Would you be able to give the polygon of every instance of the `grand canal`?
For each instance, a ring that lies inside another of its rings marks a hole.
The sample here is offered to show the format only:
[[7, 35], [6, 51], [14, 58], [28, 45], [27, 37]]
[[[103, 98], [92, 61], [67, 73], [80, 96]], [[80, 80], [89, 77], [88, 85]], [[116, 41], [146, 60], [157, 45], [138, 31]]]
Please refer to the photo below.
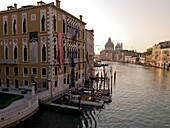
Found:
[[79, 117], [71, 115], [67, 115], [59, 113], [46, 111], [36, 113], [35, 115], [26, 121], [15, 127], [20, 128], [169, 128], [170, 126], [170, 71], [166, 71], [166, 70], [129, 64], [115, 63], [108, 63], [113, 67], [113, 71], [117, 71], [117, 78], [116, 83], [113, 87], [112, 98], [112, 102], [109, 104], [105, 104], [105, 107], [102, 109], [97, 108], [87, 107], [83, 111], [83, 115]]

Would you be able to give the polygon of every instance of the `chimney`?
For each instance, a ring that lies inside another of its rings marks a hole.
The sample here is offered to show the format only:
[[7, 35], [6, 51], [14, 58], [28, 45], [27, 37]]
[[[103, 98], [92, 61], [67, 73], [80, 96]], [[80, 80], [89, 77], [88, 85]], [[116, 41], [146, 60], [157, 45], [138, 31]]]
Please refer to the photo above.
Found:
[[14, 7], [14, 9], [17, 9], [17, 4], [15, 2]]
[[82, 15], [80, 15], [80, 21], [82, 21]]
[[56, 0], [56, 6], [60, 8], [60, 0]]

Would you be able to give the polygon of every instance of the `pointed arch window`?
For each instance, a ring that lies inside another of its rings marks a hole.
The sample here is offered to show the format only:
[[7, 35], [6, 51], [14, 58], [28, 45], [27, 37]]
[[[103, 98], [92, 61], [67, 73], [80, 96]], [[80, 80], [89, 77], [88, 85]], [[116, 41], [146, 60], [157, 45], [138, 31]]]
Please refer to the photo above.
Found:
[[69, 47], [67, 50], [67, 58], [69, 58]]
[[16, 34], [16, 19], [14, 19], [13, 24], [13, 34]]
[[56, 16], [54, 14], [53, 19], [53, 28], [55, 32], [56, 30]]
[[46, 61], [46, 48], [45, 44], [43, 44], [42, 49], [42, 61]]
[[7, 21], [5, 21], [4, 24], [4, 35], [7, 35]]
[[26, 33], [26, 18], [23, 19], [23, 25], [22, 23], [23, 27], [23, 33]]
[[18, 57], [18, 50], [16, 46], [14, 48], [14, 59], [17, 59]]
[[63, 33], [65, 33], [65, 20], [63, 18]]
[[24, 45], [24, 62], [27, 62], [28, 61], [28, 57], [27, 52], [28, 50], [26, 45]]
[[5, 46], [5, 59], [8, 59], [8, 46]]
[[56, 45], [54, 45], [54, 59], [58, 58], [57, 57], [57, 52]]
[[41, 24], [41, 30], [44, 31], [45, 31], [45, 17], [46, 16], [42, 15]]
[[65, 47], [63, 47], [64, 56], [64, 60], [66, 58], [66, 54]]

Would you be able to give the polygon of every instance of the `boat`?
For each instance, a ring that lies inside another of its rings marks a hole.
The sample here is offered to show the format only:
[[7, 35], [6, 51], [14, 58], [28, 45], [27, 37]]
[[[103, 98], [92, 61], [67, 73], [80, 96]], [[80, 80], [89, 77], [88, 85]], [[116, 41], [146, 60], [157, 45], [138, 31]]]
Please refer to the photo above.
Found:
[[[104, 101], [102, 100], [97, 100], [93, 101], [89, 98], [90, 99], [81, 99], [81, 105], [86, 105], [96, 107], [103, 107], [104, 105]], [[78, 104], [79, 102], [78, 97], [82, 97], [79, 95], [72, 95], [71, 103], [72, 102]]]

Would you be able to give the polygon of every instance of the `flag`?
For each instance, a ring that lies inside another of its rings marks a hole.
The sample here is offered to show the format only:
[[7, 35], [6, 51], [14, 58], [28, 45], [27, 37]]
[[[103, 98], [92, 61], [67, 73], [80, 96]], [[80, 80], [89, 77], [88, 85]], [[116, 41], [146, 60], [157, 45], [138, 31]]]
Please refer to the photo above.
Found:
[[62, 33], [58, 33], [58, 57], [57, 57], [59, 65], [60, 71], [61, 69], [61, 65], [62, 65], [64, 61], [64, 57], [63, 44], [62, 37]]

